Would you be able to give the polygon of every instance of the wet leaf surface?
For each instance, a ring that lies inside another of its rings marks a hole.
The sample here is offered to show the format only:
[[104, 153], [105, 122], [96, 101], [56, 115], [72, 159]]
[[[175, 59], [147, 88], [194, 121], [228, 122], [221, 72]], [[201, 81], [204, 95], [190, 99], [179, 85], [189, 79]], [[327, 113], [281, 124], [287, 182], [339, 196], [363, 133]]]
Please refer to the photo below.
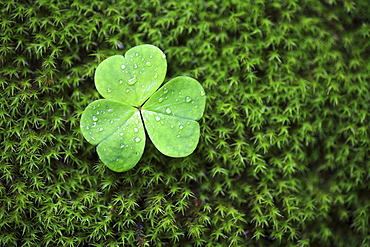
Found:
[[90, 144], [97, 145], [98, 154], [103, 163], [115, 172], [123, 172], [135, 166], [143, 155], [146, 139], [144, 125], [151, 140], [160, 152], [171, 157], [183, 157], [191, 154], [195, 149], [199, 141], [200, 129], [197, 121], [203, 114], [205, 106], [205, 91], [198, 81], [192, 78], [182, 76], [174, 78], [158, 90], [165, 77], [167, 66], [166, 57], [162, 51], [153, 45], [142, 45], [130, 49], [124, 56], [116, 55], [108, 58], [99, 65], [95, 74], [95, 82], [97, 90], [105, 99], [95, 101], [88, 105], [81, 116], [81, 129], [83, 135]]

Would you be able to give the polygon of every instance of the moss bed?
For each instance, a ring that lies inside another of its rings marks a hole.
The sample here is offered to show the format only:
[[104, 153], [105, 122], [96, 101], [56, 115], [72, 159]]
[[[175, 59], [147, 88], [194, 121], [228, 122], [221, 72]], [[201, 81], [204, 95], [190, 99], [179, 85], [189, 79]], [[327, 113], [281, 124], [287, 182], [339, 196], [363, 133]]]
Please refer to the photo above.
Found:
[[[59, 0], [22, 1], [1, 0], [0, 25], [0, 246], [306, 246], [370, 246], [370, 133], [369, 129], [370, 85], [370, 1], [332, 0], [177, 0], [167, 1], [79, 0], [73, 1]], [[163, 50], [169, 63], [166, 81], [181, 75], [195, 77], [203, 86], [207, 95], [206, 112], [200, 121], [201, 133], [199, 145], [193, 154], [184, 158], [171, 158], [163, 155], [148, 141], [144, 155], [134, 169], [116, 174], [99, 161], [94, 146], [86, 142], [81, 134], [79, 121], [83, 110], [92, 101], [101, 98], [94, 86], [93, 75], [98, 64], [108, 56], [125, 53], [130, 48], [141, 44], [154, 44]]]

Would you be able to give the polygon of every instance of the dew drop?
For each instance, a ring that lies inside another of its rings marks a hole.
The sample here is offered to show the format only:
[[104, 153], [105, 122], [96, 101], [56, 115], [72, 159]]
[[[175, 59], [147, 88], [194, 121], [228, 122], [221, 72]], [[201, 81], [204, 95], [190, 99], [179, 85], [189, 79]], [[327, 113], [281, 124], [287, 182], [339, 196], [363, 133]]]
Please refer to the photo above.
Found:
[[155, 73], [154, 78], [157, 79], [158, 77], [158, 73]]
[[113, 124], [115, 122], [112, 120], [110, 120], [110, 124]]
[[165, 87], [164, 86], [163, 90], [166, 95], [168, 93], [168, 89]]
[[188, 120], [187, 124], [190, 125], [190, 122]]
[[164, 99], [162, 98], [158, 98], [158, 102], [163, 102]]
[[160, 117], [156, 116], [155, 119], [156, 121], [160, 121]]
[[150, 62], [146, 62], [146, 66], [151, 67], [152, 65], [152, 63]]
[[126, 90], [126, 92], [127, 94], [130, 90], [128, 87]]
[[94, 116], [92, 116], [92, 120], [94, 121], [98, 121], [98, 117]]
[[205, 96], [205, 92], [202, 90], [200, 90], [200, 92], [201, 96]]
[[108, 112], [112, 112], [114, 110], [112, 108], [107, 110]]
[[134, 85], [137, 81], [136, 77], [134, 77], [132, 78], [127, 81], [128, 85]]
[[140, 142], [142, 140], [138, 137], [136, 137], [135, 140], [135, 142]]
[[86, 126], [86, 130], [89, 130], [89, 126]]
[[124, 136], [124, 133], [120, 133], [120, 136]]
[[96, 105], [95, 104], [92, 108], [95, 110], [96, 109]]
[[137, 53], [134, 54], [137, 56], [139, 56], [139, 54]]
[[164, 54], [162, 54], [162, 58], [166, 58], [166, 55]]
[[95, 140], [95, 138], [93, 137], [90, 138], [93, 140]]
[[119, 84], [122, 84], [123, 82], [122, 78], [120, 81], [119, 79]]
[[121, 150], [123, 147], [124, 149], [124, 144], [122, 142], [120, 145]]
[[178, 135], [176, 136], [179, 138], [182, 136]]
[[121, 69], [125, 69], [127, 67], [125, 65], [121, 65]]
[[170, 125], [171, 128], [174, 128], [174, 125]]
[[139, 152], [135, 152], [136, 155], [139, 155]]
[[187, 103], [191, 102], [192, 99], [188, 96], [185, 98], [185, 100]]
[[110, 93], [112, 91], [111, 88], [107, 88], [107, 92]]
[[181, 124], [179, 127], [179, 129], [183, 129], [184, 128]]
[[95, 113], [98, 115], [101, 113], [98, 111]]
[[134, 128], [134, 132], [138, 133], [136, 132], [138, 132], [138, 128]]
[[198, 108], [198, 105], [193, 106], [196, 108]]
[[99, 131], [103, 131], [104, 130], [101, 126], [99, 129]]
[[170, 114], [172, 112], [170, 108], [166, 108], [165, 112], [166, 110], [166, 113]]
[[138, 65], [136, 64], [134, 64], [134, 68], [137, 69], [138, 67]]

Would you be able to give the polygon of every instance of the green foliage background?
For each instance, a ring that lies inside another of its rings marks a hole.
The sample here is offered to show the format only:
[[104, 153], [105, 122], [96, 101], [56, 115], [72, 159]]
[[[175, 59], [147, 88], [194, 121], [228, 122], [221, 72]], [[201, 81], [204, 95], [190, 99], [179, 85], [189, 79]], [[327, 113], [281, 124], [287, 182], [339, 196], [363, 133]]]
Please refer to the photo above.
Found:
[[[370, 246], [369, 141], [370, 2], [350, 0], [216, 0], [128, 1], [122, 0], [62, 1], [54, 0], [26, 1], [1, 0], [0, 35], [0, 246]], [[113, 173], [99, 161], [94, 147], [84, 140], [78, 127], [82, 111], [91, 101], [101, 98], [94, 87], [93, 74], [98, 64], [108, 56], [125, 53], [131, 47], [146, 43], [156, 45], [164, 51], [170, 64], [166, 81], [180, 75], [191, 76], [200, 81], [208, 94], [205, 115], [201, 120], [201, 137], [199, 146], [190, 157], [175, 159], [160, 154], [151, 143], [147, 143], [143, 158], [135, 168], [125, 173]]]

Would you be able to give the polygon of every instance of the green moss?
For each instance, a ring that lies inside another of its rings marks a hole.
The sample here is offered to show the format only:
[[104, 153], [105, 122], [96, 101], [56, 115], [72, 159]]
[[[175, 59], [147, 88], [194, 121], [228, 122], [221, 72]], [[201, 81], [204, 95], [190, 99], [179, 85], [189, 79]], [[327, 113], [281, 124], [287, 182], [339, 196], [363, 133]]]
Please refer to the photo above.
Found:
[[[369, 151], [370, 62], [369, 57], [369, 3], [333, 0], [243, 1], [143, 1], [139, 5], [132, 1], [54, 1], [3, 1], [0, 25], [0, 246], [274, 246], [370, 246]], [[206, 115], [200, 120], [201, 138], [196, 151], [189, 157], [177, 159], [166, 157], [157, 151], [151, 143], [147, 143], [144, 156], [135, 168], [124, 173], [113, 173], [100, 162], [93, 146], [84, 141], [78, 124], [82, 111], [91, 101], [101, 98], [94, 88], [93, 75], [98, 64], [108, 56], [125, 53], [131, 47], [145, 43], [159, 46], [171, 62], [166, 80], [182, 75], [190, 76], [200, 81], [207, 93]]]

